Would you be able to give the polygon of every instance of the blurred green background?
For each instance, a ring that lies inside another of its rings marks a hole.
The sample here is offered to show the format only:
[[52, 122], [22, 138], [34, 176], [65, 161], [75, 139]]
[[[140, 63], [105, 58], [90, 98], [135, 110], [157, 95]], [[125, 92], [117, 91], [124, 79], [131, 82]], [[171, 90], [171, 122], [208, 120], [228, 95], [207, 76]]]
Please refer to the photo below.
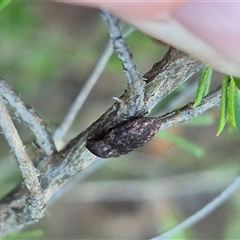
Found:
[[[118, 159], [107, 160], [83, 179], [78, 176], [59, 193], [46, 212], [46, 216], [37, 224], [26, 229], [22, 232], [9, 236], [9, 238], [32, 239], [147, 239], [173, 226], [198, 210], [216, 196], [232, 181], [239, 171], [239, 140], [231, 126], [227, 127], [219, 137], [215, 137], [218, 113], [216, 108], [190, 123], [180, 125], [161, 132], [148, 144], [142, 148]], [[25, 2], [13, 1], [0, 12], [0, 76], [7, 80], [26, 102], [34, 107], [53, 132], [58, 126], [86, 80], [108, 37], [107, 30], [96, 10], [65, 4], [39, 1]], [[121, 95], [125, 88], [126, 84], [120, 61], [113, 56], [75, 121], [71, 129], [65, 138], [66, 142], [83, 130], [99, 117], [114, 101], [112, 97]], [[237, 192], [229, 201], [189, 230], [172, 237], [172, 239], [240, 239], [239, 223], [240, 196]], [[160, 60], [166, 50], [155, 44], [146, 36], [136, 30], [127, 40], [141, 73], [148, 71], [155, 62]], [[0, 193], [3, 197], [20, 179], [15, 160], [2, 134], [0, 140]], [[197, 81], [197, 76], [160, 103], [153, 113], [169, 111], [194, 99], [194, 90], [189, 94], [189, 84]], [[24, 142], [28, 147], [30, 156], [34, 157], [34, 149], [30, 146], [34, 136], [16, 121], [16, 125]], [[184, 89], [188, 95], [184, 102], [174, 101], [174, 97], [185, 94]], [[212, 89], [220, 83], [220, 75], [215, 72]]]

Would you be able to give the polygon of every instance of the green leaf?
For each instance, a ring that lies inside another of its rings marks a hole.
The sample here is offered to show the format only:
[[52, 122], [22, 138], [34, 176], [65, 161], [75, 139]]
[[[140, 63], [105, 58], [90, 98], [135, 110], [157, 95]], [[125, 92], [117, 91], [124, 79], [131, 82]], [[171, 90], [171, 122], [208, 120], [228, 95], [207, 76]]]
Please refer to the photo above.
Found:
[[176, 144], [187, 151], [195, 156], [200, 157], [204, 155], [204, 149], [200, 146], [182, 137], [178, 136], [174, 134], [172, 134], [167, 131], [161, 131], [157, 133], [157, 136], [159, 136], [168, 140]]
[[236, 90], [234, 94], [234, 104], [235, 120], [235, 124], [237, 131], [240, 137], [240, 90]]
[[202, 68], [199, 80], [198, 85], [197, 91], [194, 103], [194, 106], [197, 106], [201, 101], [201, 100], [208, 90], [210, 84], [212, 73], [212, 69], [210, 67], [206, 66]]
[[208, 94], [210, 86], [212, 74], [212, 68], [211, 71], [211, 76], [210, 76], [208, 81], [206, 83], [203, 95], [204, 96]]
[[2, 10], [5, 6], [11, 2], [11, 0], [0, 0], [0, 10]]
[[228, 92], [228, 113], [229, 119], [232, 125], [235, 126], [235, 116], [234, 105], [234, 101], [235, 83], [233, 77], [230, 77], [230, 82]]
[[217, 136], [221, 133], [224, 127], [226, 122], [227, 112], [227, 96], [228, 80], [229, 76], [225, 74], [223, 74], [222, 81], [221, 95], [220, 110], [219, 118], [218, 123], [217, 132]]
[[235, 83], [238, 89], [240, 89], [240, 78], [233, 77]]

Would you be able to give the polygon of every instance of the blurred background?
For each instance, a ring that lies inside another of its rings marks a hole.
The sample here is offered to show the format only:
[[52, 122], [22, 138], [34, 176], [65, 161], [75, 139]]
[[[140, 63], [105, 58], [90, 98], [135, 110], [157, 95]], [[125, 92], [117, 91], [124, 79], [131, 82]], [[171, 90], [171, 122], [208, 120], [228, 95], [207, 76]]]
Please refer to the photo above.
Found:
[[[45, 217], [36, 224], [25, 229], [20, 233], [12, 234], [8, 238], [31, 239], [148, 239], [177, 224], [201, 208], [219, 194], [235, 178], [239, 171], [239, 139], [232, 127], [228, 125], [220, 136], [216, 137], [218, 109], [213, 109], [189, 123], [175, 126], [161, 132], [147, 145], [125, 156], [115, 159], [95, 161], [84, 174], [77, 176], [58, 192], [47, 209]], [[26, 102], [34, 107], [53, 132], [61, 122], [72, 103], [81, 89], [108, 39], [107, 29], [96, 10], [72, 5], [40, 1], [28, 2], [17, 2], [13, 1], [0, 12], [0, 76], [7, 80]], [[113, 97], [120, 96], [124, 91], [126, 83], [121, 64], [116, 56], [112, 56], [108, 64], [77, 117], [71, 129], [64, 138], [66, 143], [86, 128], [114, 103]], [[222, 206], [190, 229], [171, 237], [171, 239], [240, 239], [239, 225], [240, 193], [238, 192]], [[154, 43], [142, 33], [135, 31], [126, 40], [130, 47], [142, 75], [165, 54], [166, 49]], [[3, 136], [0, 134], [0, 197], [9, 192], [21, 179], [14, 158]], [[193, 101], [198, 77], [194, 76], [189, 82], [182, 86], [160, 103], [151, 115], [160, 115]], [[16, 120], [16, 125], [31, 157], [34, 158], [35, 150], [32, 146], [33, 136]], [[220, 73], [214, 73], [211, 89], [215, 89], [221, 82]]]

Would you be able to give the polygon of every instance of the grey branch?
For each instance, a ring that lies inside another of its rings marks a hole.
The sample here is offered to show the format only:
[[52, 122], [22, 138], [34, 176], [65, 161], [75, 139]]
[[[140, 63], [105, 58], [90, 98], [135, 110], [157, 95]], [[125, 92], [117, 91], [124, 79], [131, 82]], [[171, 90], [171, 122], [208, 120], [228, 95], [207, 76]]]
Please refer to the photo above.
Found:
[[[64, 118], [62, 122], [56, 130], [53, 135], [54, 141], [55, 139], [57, 146], [59, 141], [60, 142], [61, 142], [66, 133], [72, 124], [77, 115], [85, 102], [90, 92], [97, 81], [108, 61], [113, 52], [113, 50], [112, 45], [110, 41], [108, 41], [99, 58], [96, 62], [86, 82], [73, 103], [70, 108], [68, 112]], [[127, 29], [127, 30], [123, 35], [124, 38], [130, 35], [134, 30], [135, 29], [131, 27]]]
[[16, 116], [33, 132], [37, 139], [36, 139], [38, 144], [43, 151], [46, 155], [50, 155], [57, 150], [56, 149], [53, 139], [49, 130], [47, 126], [37, 114], [34, 109], [34, 108], [29, 105], [26, 105], [22, 100], [13, 90], [8, 84], [6, 81], [0, 78], [0, 94], [7, 102], [9, 106], [13, 109]]
[[159, 130], [173, 126], [173, 125], [186, 122], [191, 121], [191, 119], [198, 116], [202, 114], [207, 110], [213, 107], [218, 107], [220, 103], [221, 93], [221, 87], [218, 87], [217, 89], [211, 92], [207, 95], [201, 100], [200, 104], [195, 107], [194, 108], [194, 103], [189, 103], [183, 107], [179, 109], [175, 110], [160, 117], [158, 117], [159, 121], [161, 124]]
[[[130, 119], [134, 116], [142, 117], [149, 113], [156, 104], [188, 79], [204, 65], [191, 57], [173, 48], [171, 48], [160, 62], [156, 63], [150, 71], [144, 75], [144, 81], [135, 70], [135, 65], [132, 61], [132, 57], [120, 34], [117, 38], [112, 37], [113, 44], [117, 41], [116, 48], [118, 53], [121, 57], [125, 69], [128, 73], [128, 90], [97, 120], [83, 132], [70, 141], [61, 151], [56, 152], [50, 137], [49, 141], [51, 154], [42, 155], [37, 168], [41, 173], [39, 179], [45, 199], [46, 203], [54, 193], [58, 189], [75, 175], [82, 171], [95, 161], [96, 157], [85, 148], [86, 140], [97, 132], [105, 133], [117, 124]], [[27, 191], [24, 183], [20, 185], [0, 201], [0, 234], [4, 235], [8, 232], [34, 222], [25, 211], [27, 203], [26, 198]], [[201, 103], [194, 109], [191, 104], [159, 118], [162, 127], [169, 127], [176, 123], [188, 121], [192, 118], [202, 113], [213, 106], [218, 104], [220, 93], [218, 90], [203, 99]], [[137, 94], [142, 93], [141, 97], [143, 104], [137, 105], [133, 102], [134, 97], [130, 90]], [[119, 31], [117, 23], [114, 18], [111, 21], [112, 27]], [[141, 87], [144, 86], [138, 93], [137, 84]], [[125, 45], [117, 46], [120, 43]], [[210, 100], [210, 104], [206, 103]], [[136, 76], [131, 76], [136, 73]]]
[[127, 91], [129, 96], [128, 103], [128, 115], [134, 116], [134, 112], [136, 108], [141, 109], [144, 103], [144, 87], [146, 83], [144, 82], [142, 77], [139, 71], [136, 66], [129, 48], [123, 39], [119, 26], [119, 20], [117, 19], [106, 10], [101, 10], [101, 14], [108, 28], [110, 37], [112, 41], [113, 47], [115, 52], [118, 56], [122, 63], [125, 74], [128, 81], [128, 86]]
[[24, 181], [24, 183], [28, 191], [26, 200], [28, 203], [25, 208], [25, 212], [29, 214], [33, 220], [38, 219], [43, 216], [42, 210], [44, 209], [45, 205], [44, 198], [40, 184], [38, 178], [39, 174], [37, 170], [34, 166], [33, 163], [26, 153], [25, 148], [21, 140], [9, 114], [4, 102], [0, 95], [0, 125], [4, 133], [5, 137], [9, 144], [16, 157], [18, 165]]
[[[116, 102], [112, 107], [87, 129], [72, 140], [59, 152], [43, 158], [37, 167], [41, 173], [40, 181], [46, 201], [52, 196], [57, 189], [79, 172], [83, 170], [93, 162], [97, 158], [85, 148], [85, 140], [94, 133], [96, 129], [104, 131], [109, 129], [118, 121], [122, 121], [122, 116], [117, 113], [125, 112], [121, 108], [121, 103]], [[0, 202], [0, 212], [1, 220], [0, 231], [3, 235], [17, 227], [21, 227], [26, 225], [26, 218], [23, 210], [26, 205], [26, 200], [25, 198], [26, 190], [24, 186], [20, 185]], [[194, 62], [192, 58], [176, 50], [171, 49], [170, 55], [168, 52], [162, 61], [166, 63], [161, 66], [161, 62], [157, 65], [163, 67], [167, 66], [175, 66], [177, 62], [182, 65], [189, 66], [189, 70], [183, 72], [179, 69], [177, 81], [182, 82], [187, 79], [200, 68], [201, 64], [197, 64], [197, 61]], [[163, 126], [168, 127], [171, 125], [167, 122], [170, 122], [172, 126], [175, 122], [181, 111], [179, 110], [162, 117]], [[159, 91], [163, 92], [163, 96], [171, 91], [170, 86], [171, 86], [173, 91], [181, 83], [174, 83], [173, 80], [171, 84], [165, 84], [170, 87], [164, 88], [162, 91], [156, 86], [156, 95]], [[162, 73], [167, 74], [170, 80], [172, 79], [171, 74], [173, 71], [170, 67], [171, 73], [166, 70], [159, 69], [159, 71], [155, 71], [157, 81]], [[151, 98], [145, 98], [147, 105], [152, 107], [158, 102], [153, 102], [149, 100]], [[206, 107], [197, 109], [199, 114], [212, 106], [203, 105]], [[194, 109], [191, 107], [191, 113], [187, 119], [188, 120], [194, 116]], [[220, 94], [218, 91], [218, 94], [214, 95], [218, 102]], [[14, 206], [14, 210], [8, 211], [9, 206]], [[154, 88], [148, 88], [152, 93], [154, 93]], [[188, 109], [188, 106], [183, 108], [187, 113]], [[183, 122], [183, 119], [178, 118], [178, 122]], [[128, 98], [124, 94], [121, 98]], [[154, 82], [153, 79], [146, 87], [150, 84]], [[146, 112], [147, 108], [141, 111]], [[188, 76], [185, 76], [186, 72], [188, 72]], [[146, 97], [148, 92], [144, 92]], [[184, 74], [184, 77], [179, 75]], [[203, 102], [206, 102], [204, 97]]]

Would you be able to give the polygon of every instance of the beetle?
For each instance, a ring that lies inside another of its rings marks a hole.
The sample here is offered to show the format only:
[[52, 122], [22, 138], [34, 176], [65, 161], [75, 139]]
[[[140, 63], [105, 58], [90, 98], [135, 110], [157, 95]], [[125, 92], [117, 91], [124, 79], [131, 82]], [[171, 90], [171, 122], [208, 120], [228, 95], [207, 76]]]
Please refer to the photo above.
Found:
[[152, 117], [143, 117], [139, 118], [125, 122], [124, 124], [116, 127], [112, 129], [100, 138], [91, 138], [87, 140], [86, 146], [89, 151], [95, 155], [102, 158], [109, 158], [118, 157], [126, 154], [135, 149], [140, 147], [144, 145], [152, 139], [155, 134], [160, 128], [161, 124], [158, 118]]

